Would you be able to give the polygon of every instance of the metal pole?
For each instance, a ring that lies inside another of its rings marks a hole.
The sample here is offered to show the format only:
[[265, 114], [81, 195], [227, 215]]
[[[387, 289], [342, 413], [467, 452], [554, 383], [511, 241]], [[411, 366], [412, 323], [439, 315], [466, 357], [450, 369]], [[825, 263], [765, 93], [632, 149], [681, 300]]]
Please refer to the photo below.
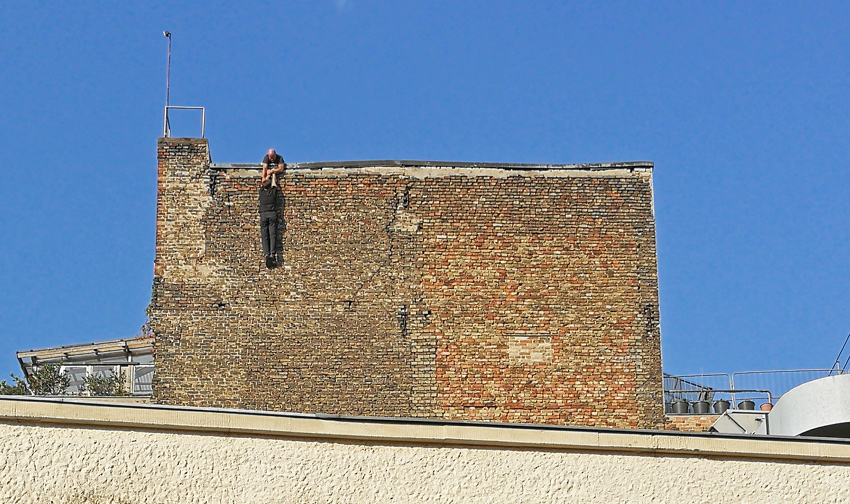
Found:
[[168, 31], [163, 31], [163, 35], [168, 39], [167, 68], [166, 91], [166, 102], [164, 116], [163, 137], [168, 137], [170, 134], [170, 130], [168, 118], [168, 113], [170, 89], [170, 68], [171, 46], [171, 33]]
[[[838, 374], [841, 374], [842, 370], [840, 362], [842, 355], [847, 344], [850, 339], [850, 335], [849, 333], [844, 342], [833, 366], [833, 368], [837, 367]], [[832, 372], [832, 368], [831, 370], [828, 376], [831, 376]], [[847, 368], [846, 362], [844, 368]]]

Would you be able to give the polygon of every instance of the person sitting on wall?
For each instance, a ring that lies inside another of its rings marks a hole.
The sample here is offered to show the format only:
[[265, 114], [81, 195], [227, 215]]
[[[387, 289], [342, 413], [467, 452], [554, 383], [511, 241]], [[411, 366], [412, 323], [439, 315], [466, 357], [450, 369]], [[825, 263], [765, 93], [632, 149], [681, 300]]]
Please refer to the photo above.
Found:
[[273, 184], [273, 174], [270, 173], [268, 177], [264, 176], [258, 189], [259, 201], [259, 210], [262, 247], [267, 268], [272, 269], [275, 265], [274, 257], [276, 249], [276, 236], [278, 224], [278, 189]]
[[264, 157], [262, 163], [262, 179], [264, 180], [271, 176], [272, 186], [279, 187], [277, 181], [277, 174], [283, 174], [285, 165], [283, 157], [277, 154], [273, 148], [270, 148]]

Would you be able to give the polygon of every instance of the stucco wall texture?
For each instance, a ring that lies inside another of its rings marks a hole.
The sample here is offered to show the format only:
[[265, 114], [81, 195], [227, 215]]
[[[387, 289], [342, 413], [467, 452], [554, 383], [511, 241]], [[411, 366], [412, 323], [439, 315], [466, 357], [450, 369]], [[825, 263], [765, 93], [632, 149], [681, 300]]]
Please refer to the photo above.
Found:
[[650, 163], [545, 166], [401, 166], [392, 164], [291, 166], [283, 182], [280, 268], [266, 270], [261, 252], [257, 208], [258, 170], [243, 167], [211, 169], [206, 140], [167, 138], [158, 143], [157, 244], [151, 320], [156, 336], [155, 402], [170, 404], [354, 415], [436, 418], [632, 428], [662, 428], [660, 329]]
[[[446, 446], [423, 437], [387, 443], [371, 442], [338, 435], [337, 439], [300, 438], [292, 431], [256, 437], [220, 429], [216, 432], [194, 432], [184, 422], [178, 431], [167, 425], [152, 426], [161, 431], [118, 426], [127, 413], [116, 410], [98, 414], [105, 420], [97, 428], [74, 424], [77, 413], [57, 412], [55, 405], [39, 415], [66, 417], [49, 425], [0, 418], [0, 501], [11, 504], [192, 503], [441, 503], [546, 503], [550, 502], [623, 503], [733, 502], [743, 504], [768, 503], [844, 503], [850, 499], [850, 469], [846, 447], [842, 463], [819, 460], [749, 460], [745, 457], [709, 458], [699, 453], [704, 441], [686, 438], [676, 441], [687, 450], [671, 455], [650, 452], [612, 453], [605, 449], [576, 451], [559, 447], [557, 442], [536, 448], [511, 448], [481, 438], [479, 446]], [[588, 434], [559, 433], [548, 436], [550, 440], [584, 436]], [[378, 433], [381, 426], [348, 427]], [[617, 446], [609, 443], [607, 449], [629, 449], [629, 440]], [[777, 444], [776, 453], [782, 453], [781, 441], [765, 441], [765, 445]], [[630, 435], [627, 439], [640, 442], [641, 436]], [[457, 428], [459, 439], [466, 428]]]

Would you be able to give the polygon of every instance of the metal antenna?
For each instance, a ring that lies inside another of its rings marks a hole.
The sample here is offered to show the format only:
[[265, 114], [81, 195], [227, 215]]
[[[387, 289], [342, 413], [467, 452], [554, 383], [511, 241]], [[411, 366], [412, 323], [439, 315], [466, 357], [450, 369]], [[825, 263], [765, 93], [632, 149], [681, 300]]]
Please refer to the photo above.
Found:
[[168, 31], [163, 31], [163, 35], [168, 39], [167, 68], [166, 89], [166, 106], [164, 116], [164, 120], [163, 137], [170, 137], [170, 126], [168, 118], [169, 97], [170, 91], [170, 69], [171, 47], [171, 33]]

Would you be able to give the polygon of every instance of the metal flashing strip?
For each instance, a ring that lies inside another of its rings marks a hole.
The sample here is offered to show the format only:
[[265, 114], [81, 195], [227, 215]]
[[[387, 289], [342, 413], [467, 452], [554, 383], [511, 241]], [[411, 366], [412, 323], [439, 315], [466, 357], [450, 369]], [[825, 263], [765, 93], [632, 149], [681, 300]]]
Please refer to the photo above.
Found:
[[[355, 169], [370, 168], [446, 168], [469, 169], [494, 169], [522, 171], [570, 170], [585, 171], [624, 170], [633, 171], [653, 171], [654, 163], [648, 161], [616, 162], [572, 164], [539, 164], [517, 163], [469, 162], [429, 161], [405, 160], [366, 160], [364, 161], [342, 161], [320, 162], [290, 163], [285, 166], [289, 170]], [[209, 163], [210, 170], [261, 170], [261, 164], [248, 163]]]

